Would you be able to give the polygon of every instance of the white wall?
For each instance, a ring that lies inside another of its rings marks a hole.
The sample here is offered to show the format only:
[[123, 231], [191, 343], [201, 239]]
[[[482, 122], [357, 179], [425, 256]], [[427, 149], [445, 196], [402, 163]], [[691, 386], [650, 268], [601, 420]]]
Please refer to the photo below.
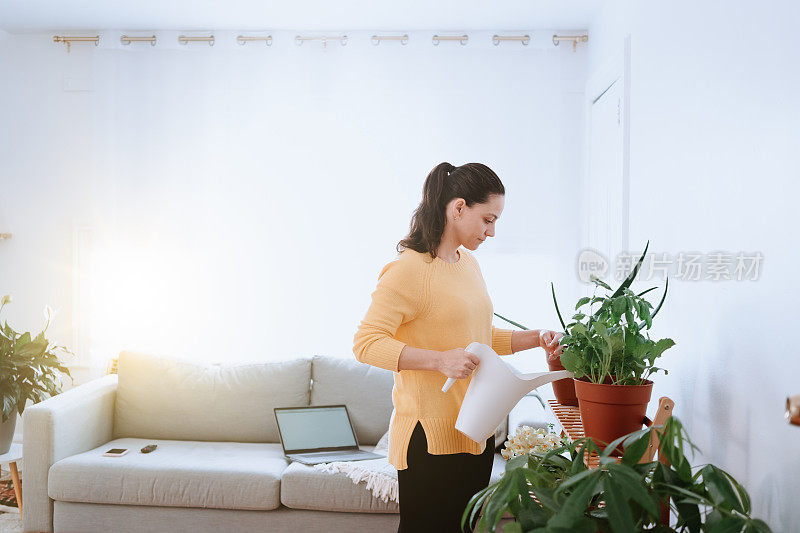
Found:
[[[548, 288], [553, 279], [566, 300], [578, 295], [573, 262], [579, 232], [564, 204], [576, 191], [581, 164], [586, 49], [551, 45], [552, 31], [535, 32], [531, 47], [515, 43], [491, 44], [492, 31], [470, 33], [470, 44], [431, 44], [431, 32], [410, 32], [408, 46], [393, 42], [371, 45], [371, 32], [348, 32], [348, 44], [293, 43], [296, 32], [273, 32], [273, 46], [235, 44], [236, 32], [216, 32], [216, 46], [175, 44], [178, 32], [158, 32], [159, 46], [118, 44], [120, 32], [106, 31], [99, 46], [75, 44], [70, 53], [52, 41], [52, 33], [3, 34], [0, 43], [0, 100], [2, 104], [0, 230], [13, 232], [13, 239], [0, 243], [0, 292], [16, 296], [7, 316], [19, 329], [39, 327], [42, 306], [61, 308], [51, 331], [61, 343], [79, 347], [78, 331], [86, 331], [90, 348], [78, 354], [99, 368], [121, 349], [139, 349], [209, 361], [261, 360], [319, 353], [352, 358], [352, 337], [367, 308], [381, 267], [395, 256], [395, 245], [406, 233], [427, 173], [439, 162], [484, 162], [497, 172], [507, 188], [506, 206], [494, 238], [477, 251], [496, 311], [533, 327], [557, 327]], [[92, 228], [93, 254], [82, 272], [92, 283], [82, 292], [75, 283], [73, 232], [83, 226]], [[543, 369], [540, 352], [517, 356]]]
[[[763, 253], [762, 273], [756, 281], [680, 281], [670, 275], [670, 288], [663, 309], [654, 321], [653, 338], [670, 337], [678, 343], [663, 356], [669, 375], [658, 374], [653, 397], [668, 395], [676, 401], [676, 412], [704, 453], [696, 462], [714, 462], [744, 482], [754, 500], [755, 515], [766, 519], [774, 531], [800, 531], [796, 494], [800, 489], [800, 428], [788, 426], [782, 417], [786, 395], [800, 393], [800, 361], [794, 336], [797, 252], [794, 227], [799, 186], [800, 53], [795, 34], [800, 10], [791, 2], [670, 2], [609, 2], [590, 28], [589, 70], [594, 73], [621, 47], [625, 34], [631, 34], [631, 246], [636, 251], [650, 238], [650, 252], [676, 254], [682, 251]], [[642, 289], [665, 283], [657, 279], [634, 284]]]

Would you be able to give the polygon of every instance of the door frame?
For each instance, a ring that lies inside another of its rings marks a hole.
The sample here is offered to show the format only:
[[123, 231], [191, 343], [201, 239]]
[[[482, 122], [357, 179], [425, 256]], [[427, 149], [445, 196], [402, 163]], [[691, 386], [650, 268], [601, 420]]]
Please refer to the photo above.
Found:
[[[586, 157], [584, 157], [583, 184], [584, 217], [582, 231], [583, 248], [588, 247], [589, 231], [588, 205], [590, 201], [588, 184], [590, 175], [591, 161], [591, 133], [592, 105], [609, 87], [617, 81], [621, 81], [622, 91], [621, 121], [622, 125], [622, 146], [623, 196], [622, 200], [623, 212], [623, 220], [621, 242], [626, 252], [630, 249], [629, 237], [630, 227], [630, 104], [631, 34], [626, 34], [621, 47], [616, 54], [606, 60], [601, 67], [589, 76], [586, 83], [584, 92], [585, 118], [585, 135]], [[608, 258], [610, 269], [612, 258]]]

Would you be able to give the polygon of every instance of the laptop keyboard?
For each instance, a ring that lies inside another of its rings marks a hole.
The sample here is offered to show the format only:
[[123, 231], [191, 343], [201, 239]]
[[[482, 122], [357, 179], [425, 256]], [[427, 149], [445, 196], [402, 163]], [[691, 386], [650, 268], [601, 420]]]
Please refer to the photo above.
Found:
[[351, 451], [332, 451], [328, 452], [314, 452], [299, 454], [295, 454], [296, 456], [301, 457], [314, 457], [323, 455], [326, 456], [352, 455], [354, 453]]

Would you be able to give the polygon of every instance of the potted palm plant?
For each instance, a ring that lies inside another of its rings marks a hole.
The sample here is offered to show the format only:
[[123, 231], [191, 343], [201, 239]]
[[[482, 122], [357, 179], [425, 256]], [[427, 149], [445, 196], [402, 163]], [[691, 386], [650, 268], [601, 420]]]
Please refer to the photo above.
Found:
[[[655, 366], [655, 360], [676, 343], [670, 338], [653, 341], [647, 332], [664, 301], [668, 286], [668, 278], [661, 301], [651, 314], [652, 305], [642, 297], [656, 286], [637, 294], [629, 288], [639, 270], [649, 246], [649, 240], [643, 254], [630, 274], [610, 296], [596, 295], [597, 288], [613, 289], [594, 275], [591, 278], [595, 286], [595, 295], [579, 299], [575, 308], [578, 312], [572, 316], [573, 322], [565, 324], [560, 312], [552, 283], [551, 289], [557, 314], [566, 334], [559, 341], [563, 349], [559, 360], [564, 368], [574, 374], [573, 380], [585, 434], [603, 446], [621, 436], [642, 428], [653, 385], [649, 375], [663, 369]], [[579, 309], [587, 304], [590, 309], [585, 313]], [[622, 449], [616, 449], [611, 452], [619, 455]], [[598, 304], [597, 310], [592, 311], [592, 306]]]
[[[462, 516], [461, 527], [479, 517], [475, 530], [494, 532], [506, 513], [510, 513], [516, 522], [504, 524], [503, 531], [507, 533], [535, 532], [540, 533], [626, 533], [636, 531], [671, 532], [698, 532], [702, 531], [770, 533], [771, 529], [764, 521], [751, 517], [750, 497], [744, 487], [727, 472], [711, 463], [694, 468], [684, 453], [685, 449], [697, 450], [677, 417], [669, 417], [663, 425], [657, 425], [625, 435], [602, 451], [591, 438], [582, 438], [545, 451], [532, 450], [507, 460], [501, 478], [471, 497]], [[653, 430], [658, 435], [662, 460], [641, 462], [647, 452]], [[585, 454], [592, 452], [599, 454], [599, 466], [589, 470], [584, 461]], [[626, 450], [620, 459], [609, 456], [618, 441]]]
[[[45, 311], [46, 324], [44, 330], [33, 338], [29, 332], [19, 333], [9, 326], [7, 320], [0, 330], [0, 398], [2, 398], [2, 420], [0, 424], [0, 454], [8, 452], [12, 441], [18, 414], [22, 415], [28, 399], [38, 402], [60, 392], [62, 373], [72, 378], [67, 367], [63, 366], [59, 358], [60, 353], [73, 354], [65, 347], [51, 344], [44, 336], [52, 318], [52, 312], [47, 305]], [[0, 311], [13, 300], [9, 294], [0, 298]]]

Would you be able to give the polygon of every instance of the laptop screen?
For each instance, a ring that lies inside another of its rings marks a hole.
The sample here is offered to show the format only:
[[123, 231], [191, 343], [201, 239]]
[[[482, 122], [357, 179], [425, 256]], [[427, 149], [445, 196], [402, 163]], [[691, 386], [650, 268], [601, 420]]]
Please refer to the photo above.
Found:
[[357, 442], [344, 404], [333, 406], [323, 406], [288, 408], [275, 408], [275, 414], [281, 439], [285, 453], [299, 453], [317, 451], [328, 451], [346, 448], [357, 448]]

